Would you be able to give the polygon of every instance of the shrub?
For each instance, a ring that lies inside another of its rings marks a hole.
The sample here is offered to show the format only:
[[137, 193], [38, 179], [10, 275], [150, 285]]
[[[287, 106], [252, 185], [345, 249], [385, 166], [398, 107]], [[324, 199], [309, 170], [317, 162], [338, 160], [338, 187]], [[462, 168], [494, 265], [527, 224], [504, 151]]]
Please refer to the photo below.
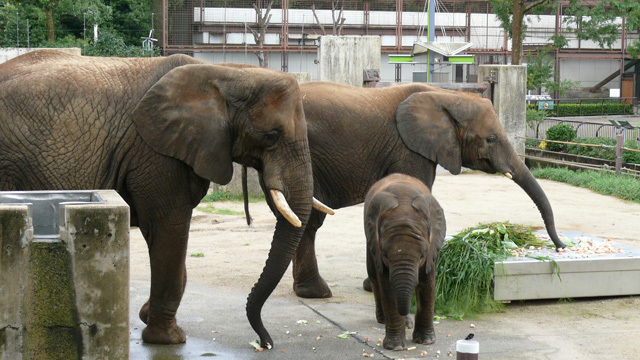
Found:
[[[538, 110], [545, 113], [548, 116], [558, 116], [601, 115], [610, 115], [633, 114], [633, 110], [631, 104], [621, 103], [602, 103], [602, 100], [593, 100], [593, 103], [588, 103], [588, 100], [583, 100], [582, 104], [574, 103], [565, 103], [555, 104], [554, 110]], [[527, 104], [527, 110], [537, 110], [537, 105], [538, 104]]]
[[583, 104], [572, 103], [556, 104], [557, 108], [556, 112], [558, 116], [590, 115], [598, 115], [607, 114], [611, 115], [620, 114], [632, 114], [632, 108], [630, 104], [622, 103], [603, 103], [599, 100], [594, 100], [594, 103], [581, 103]]
[[538, 124], [544, 122], [547, 112], [543, 110], [540, 110], [527, 108], [526, 111], [526, 121], [528, 126], [532, 129]]
[[[626, 163], [640, 164], [640, 152], [627, 151], [623, 151], [623, 162]], [[628, 140], [624, 142], [624, 147], [632, 149], [640, 150], [640, 147], [635, 140]]]
[[[571, 154], [598, 158], [608, 160], [615, 160], [615, 148], [607, 147], [595, 147], [579, 145], [567, 145], [567, 152]], [[575, 138], [572, 142], [599, 145], [603, 145], [616, 146], [616, 140], [611, 138], [601, 137], [594, 137], [590, 138]]]
[[[571, 125], [567, 124], [558, 124], [549, 128], [546, 133], [546, 139], [549, 140], [571, 142], [576, 136], [576, 132]], [[548, 149], [552, 151], [561, 151], [566, 150], [567, 146], [566, 144], [550, 143], [547, 146]]]

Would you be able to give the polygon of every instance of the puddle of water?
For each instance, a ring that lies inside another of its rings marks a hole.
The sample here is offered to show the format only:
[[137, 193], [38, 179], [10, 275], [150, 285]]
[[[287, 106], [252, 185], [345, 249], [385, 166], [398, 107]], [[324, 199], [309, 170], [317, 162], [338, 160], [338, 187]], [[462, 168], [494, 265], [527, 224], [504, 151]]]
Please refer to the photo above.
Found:
[[181, 360], [198, 358], [199, 359], [227, 359], [232, 360], [240, 358], [230, 353], [217, 349], [213, 342], [193, 337], [188, 337], [187, 342], [183, 344], [171, 345], [145, 344], [141, 338], [142, 326], [134, 328], [132, 325], [130, 339], [130, 359], [141, 360]]

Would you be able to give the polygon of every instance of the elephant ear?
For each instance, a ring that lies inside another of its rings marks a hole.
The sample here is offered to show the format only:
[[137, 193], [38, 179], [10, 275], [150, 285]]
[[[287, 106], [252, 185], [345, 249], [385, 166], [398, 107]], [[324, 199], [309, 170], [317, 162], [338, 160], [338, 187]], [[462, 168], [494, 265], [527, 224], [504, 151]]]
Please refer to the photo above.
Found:
[[429, 194], [424, 194], [415, 198], [412, 203], [412, 206], [426, 215], [429, 225], [429, 241], [430, 245], [428, 250], [430, 255], [427, 259], [426, 268], [427, 272], [431, 271], [435, 271], [440, 250], [444, 242], [446, 235], [446, 223], [443, 210], [439, 204], [433, 196]]
[[396, 124], [402, 140], [409, 149], [432, 161], [436, 162], [455, 175], [460, 173], [462, 164], [462, 130], [470, 120], [474, 119], [478, 115], [477, 98], [467, 96], [459, 93], [447, 91], [432, 91], [426, 92], [414, 93], [401, 103], [396, 110]]
[[398, 198], [392, 193], [384, 191], [380, 191], [369, 198], [365, 201], [365, 211], [364, 218], [365, 234], [367, 238], [367, 243], [368, 249], [373, 256], [377, 269], [382, 269], [383, 264], [382, 259], [382, 255], [380, 243], [380, 221], [385, 212], [391, 211], [399, 206]]
[[227, 113], [227, 104], [237, 100], [232, 90], [241, 86], [241, 70], [211, 65], [184, 65], [171, 70], [152, 86], [140, 101], [133, 113], [132, 117], [139, 134], [150, 147], [159, 153], [176, 158], [191, 166], [199, 176], [220, 184], [225, 184], [230, 181], [233, 174], [231, 151], [231, 125]]

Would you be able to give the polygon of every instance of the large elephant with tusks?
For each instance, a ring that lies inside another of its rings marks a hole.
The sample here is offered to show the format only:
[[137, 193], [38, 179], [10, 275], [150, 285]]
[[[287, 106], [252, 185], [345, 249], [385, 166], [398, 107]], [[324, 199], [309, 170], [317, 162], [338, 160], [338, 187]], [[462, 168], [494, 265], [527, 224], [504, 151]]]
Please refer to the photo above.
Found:
[[232, 162], [259, 169], [271, 201], [279, 209], [270, 252], [263, 271], [248, 297], [247, 315], [263, 346], [268, 347], [274, 343], [260, 320], [262, 306], [280, 280], [293, 257], [312, 208], [313, 183], [306, 125], [299, 88], [294, 78], [282, 72], [258, 68], [243, 69], [206, 64], [184, 55], [154, 58], [104, 58], [73, 56], [54, 50], [42, 50], [28, 53], [0, 65], [0, 190], [36, 190], [115, 189], [131, 207], [131, 224], [139, 227], [148, 245], [151, 265], [151, 289], [149, 298], [140, 311], [140, 318], [147, 324], [141, 336], [145, 342], [169, 344], [185, 342], [185, 332], [177, 325], [175, 316], [186, 285], [185, 257], [192, 210], [206, 194], [211, 180], [222, 185], [232, 178]]

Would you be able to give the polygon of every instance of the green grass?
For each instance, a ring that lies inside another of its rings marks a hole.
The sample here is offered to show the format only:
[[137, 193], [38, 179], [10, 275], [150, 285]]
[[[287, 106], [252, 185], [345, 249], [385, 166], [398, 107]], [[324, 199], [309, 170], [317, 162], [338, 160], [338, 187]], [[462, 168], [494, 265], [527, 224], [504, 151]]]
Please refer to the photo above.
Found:
[[[225, 191], [220, 191], [216, 192], [212, 192], [208, 194], [200, 201], [206, 203], [222, 201], [243, 202], [242, 194], [233, 194], [229, 192]], [[253, 195], [249, 196], [249, 202], [252, 203], [264, 201], [264, 196], [262, 193], [259, 195]]]
[[617, 197], [624, 200], [640, 203], [640, 179], [629, 175], [617, 175], [608, 172], [590, 171], [580, 171], [576, 172], [563, 168], [545, 168], [543, 169], [536, 169], [532, 171], [533, 175], [538, 178], [547, 179], [570, 184], [576, 186], [589, 189], [601, 194]]
[[501, 222], [502, 223], [480, 224], [475, 227], [467, 229], [445, 242], [441, 250], [437, 267], [436, 280], [436, 313], [459, 319], [465, 316], [482, 313], [500, 311], [505, 305], [493, 300], [493, 290], [494, 262], [505, 259], [511, 255], [511, 250], [521, 247], [538, 246], [546, 246], [551, 244], [537, 238], [532, 232], [530, 228], [520, 225]]
[[244, 211], [233, 211], [235, 210], [217, 208], [211, 203], [202, 203], [196, 207], [198, 210], [214, 214], [223, 215], [240, 215], [244, 216], [245, 215]]

